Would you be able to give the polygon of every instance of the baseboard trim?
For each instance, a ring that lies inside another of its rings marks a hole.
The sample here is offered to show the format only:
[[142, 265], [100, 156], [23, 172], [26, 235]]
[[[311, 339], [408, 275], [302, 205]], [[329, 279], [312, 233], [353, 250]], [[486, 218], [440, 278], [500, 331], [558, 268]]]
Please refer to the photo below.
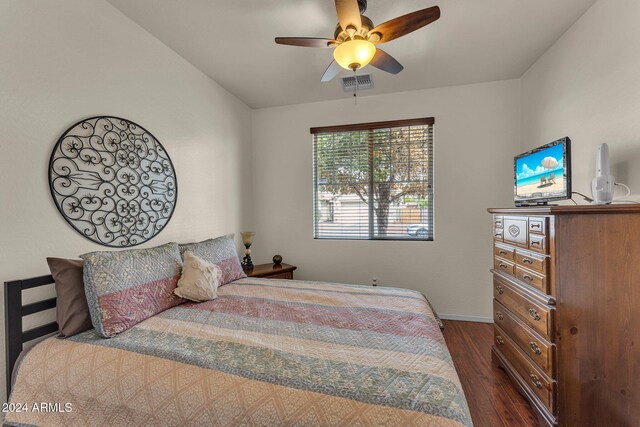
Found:
[[438, 315], [441, 319], [446, 320], [466, 321], [470, 322], [493, 323], [493, 319], [488, 317], [465, 315], [450, 314], [442, 313], [438, 313]]

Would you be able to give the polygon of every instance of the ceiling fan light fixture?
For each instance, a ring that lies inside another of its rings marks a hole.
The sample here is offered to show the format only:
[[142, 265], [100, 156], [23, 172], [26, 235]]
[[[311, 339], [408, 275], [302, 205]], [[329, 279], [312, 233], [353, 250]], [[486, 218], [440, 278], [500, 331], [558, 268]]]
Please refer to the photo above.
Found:
[[334, 58], [339, 65], [345, 69], [350, 70], [354, 70], [368, 65], [373, 58], [376, 52], [376, 48], [374, 44], [364, 39], [355, 39], [346, 41], [337, 46], [333, 52]]
[[276, 37], [275, 42], [279, 44], [308, 47], [325, 48], [334, 48], [334, 59], [326, 69], [321, 78], [322, 83], [331, 80], [338, 75], [341, 69], [351, 70], [355, 71], [370, 64], [378, 69], [394, 75], [400, 73], [404, 67], [395, 59], [381, 49], [377, 49], [376, 45], [388, 42], [404, 36], [433, 22], [440, 18], [440, 10], [437, 5], [403, 15], [375, 26], [372, 20], [363, 14], [366, 9], [367, 0], [335, 0], [338, 23], [335, 28], [333, 39], [310, 37]]

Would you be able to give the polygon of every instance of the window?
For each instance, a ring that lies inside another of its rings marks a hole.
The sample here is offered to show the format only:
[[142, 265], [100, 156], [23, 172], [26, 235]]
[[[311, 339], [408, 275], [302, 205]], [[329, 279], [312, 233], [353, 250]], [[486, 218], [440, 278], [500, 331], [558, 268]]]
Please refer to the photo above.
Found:
[[433, 240], [433, 118], [407, 120], [316, 128], [312, 128], [313, 140], [314, 195], [314, 239], [346, 239]]

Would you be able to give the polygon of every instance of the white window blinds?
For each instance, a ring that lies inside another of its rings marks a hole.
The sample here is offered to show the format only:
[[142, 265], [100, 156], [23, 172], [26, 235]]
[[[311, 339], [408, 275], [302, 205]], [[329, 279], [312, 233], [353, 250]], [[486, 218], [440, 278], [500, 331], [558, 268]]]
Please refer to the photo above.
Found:
[[433, 240], [433, 118], [418, 119], [318, 128], [310, 129], [313, 135], [314, 203], [314, 237], [320, 239], [380, 239], [403, 240]]

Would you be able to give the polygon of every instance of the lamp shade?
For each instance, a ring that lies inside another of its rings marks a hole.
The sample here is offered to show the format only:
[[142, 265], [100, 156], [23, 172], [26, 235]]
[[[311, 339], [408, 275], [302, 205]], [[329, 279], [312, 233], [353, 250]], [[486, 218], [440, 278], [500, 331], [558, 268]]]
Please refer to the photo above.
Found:
[[241, 232], [242, 239], [245, 246], [249, 246], [252, 244], [253, 238], [256, 233], [254, 232]]
[[376, 52], [376, 48], [374, 44], [366, 40], [356, 39], [344, 42], [337, 46], [333, 52], [334, 58], [339, 65], [345, 69], [354, 70], [366, 66], [373, 58]]

